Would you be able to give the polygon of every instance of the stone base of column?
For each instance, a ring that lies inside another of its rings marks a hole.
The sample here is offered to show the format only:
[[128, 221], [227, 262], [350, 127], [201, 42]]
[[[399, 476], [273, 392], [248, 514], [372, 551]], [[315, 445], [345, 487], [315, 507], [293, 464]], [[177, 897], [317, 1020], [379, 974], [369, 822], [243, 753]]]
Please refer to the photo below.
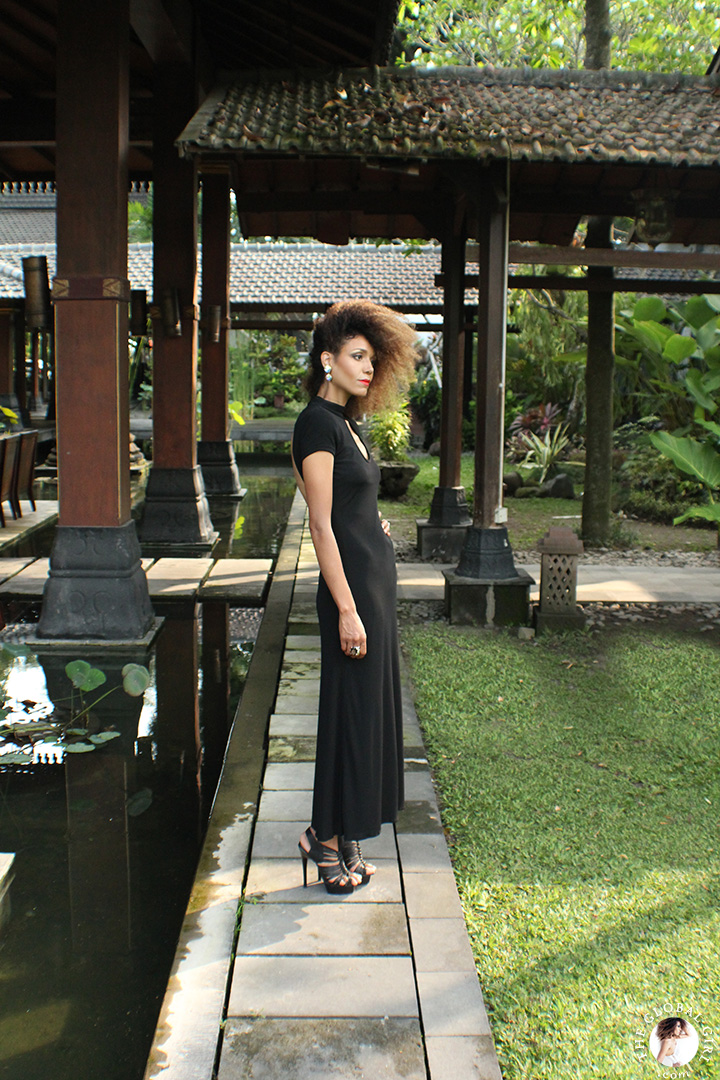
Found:
[[464, 486], [453, 487], [437, 486], [434, 492], [428, 519], [416, 519], [418, 553], [422, 559], [438, 559], [444, 561], [452, 561], [459, 558], [464, 546], [468, 529], [472, 523], [466, 498]]
[[530, 622], [530, 608], [529, 593], [535, 579], [521, 569], [511, 578], [494, 578], [488, 579], [463, 577], [453, 571], [444, 571], [445, 583], [445, 612], [451, 624], [483, 626], [527, 626]]
[[247, 489], [242, 488], [232, 443], [230, 440], [216, 441], [203, 440], [197, 444], [198, 463], [201, 468], [206, 494], [212, 497], [220, 496], [228, 498], [242, 499]]
[[465, 543], [469, 525], [451, 525], [445, 526], [433, 524], [429, 519], [416, 519], [417, 548], [419, 556], [423, 559], [432, 559], [449, 562], [457, 561], [461, 556]]
[[211, 548], [219, 535], [213, 528], [200, 467], [169, 469], [152, 466], [148, 479], [143, 516], [138, 529], [141, 543], [151, 545], [170, 545], [206, 549]]
[[510, 579], [522, 573], [516, 569], [506, 527], [502, 526], [483, 528], [473, 526], [467, 530], [465, 543], [456, 572], [459, 577], [478, 578], [487, 580], [500, 579]]
[[120, 527], [58, 526], [50, 560], [49, 576], [44, 589], [42, 611], [37, 630], [37, 638], [112, 641], [139, 641], [153, 628], [154, 614], [148, 592], [147, 580], [141, 565], [141, 554], [134, 521]]

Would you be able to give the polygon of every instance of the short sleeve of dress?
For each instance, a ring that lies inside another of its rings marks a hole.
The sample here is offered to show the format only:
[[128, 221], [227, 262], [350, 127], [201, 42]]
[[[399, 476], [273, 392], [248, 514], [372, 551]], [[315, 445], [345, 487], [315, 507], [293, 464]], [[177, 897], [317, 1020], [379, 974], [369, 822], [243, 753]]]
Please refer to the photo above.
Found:
[[339, 435], [337, 419], [331, 414], [320, 408], [313, 408], [309, 405], [299, 416], [294, 427], [292, 443], [292, 451], [293, 459], [301, 477], [303, 476], [303, 462], [305, 458], [318, 451], [327, 451], [335, 456], [339, 448]]

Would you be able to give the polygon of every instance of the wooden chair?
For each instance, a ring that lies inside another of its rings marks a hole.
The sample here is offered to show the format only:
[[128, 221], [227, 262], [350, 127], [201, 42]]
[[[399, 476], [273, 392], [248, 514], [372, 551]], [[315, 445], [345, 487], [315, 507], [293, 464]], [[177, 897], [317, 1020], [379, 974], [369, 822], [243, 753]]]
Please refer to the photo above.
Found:
[[16, 473], [16, 468], [20, 445], [20, 435], [9, 435], [0, 439], [0, 443], [2, 458], [2, 464], [0, 468], [0, 525], [5, 526], [5, 518], [2, 504], [6, 501], [10, 502], [14, 519], [17, 517], [14, 501], [14, 496]]
[[37, 509], [34, 496], [34, 476], [35, 458], [38, 436], [38, 432], [34, 430], [28, 430], [20, 433], [20, 447], [16, 462], [15, 483], [11, 503], [15, 518], [23, 516], [20, 505], [20, 499], [27, 499], [31, 504], [33, 511]]

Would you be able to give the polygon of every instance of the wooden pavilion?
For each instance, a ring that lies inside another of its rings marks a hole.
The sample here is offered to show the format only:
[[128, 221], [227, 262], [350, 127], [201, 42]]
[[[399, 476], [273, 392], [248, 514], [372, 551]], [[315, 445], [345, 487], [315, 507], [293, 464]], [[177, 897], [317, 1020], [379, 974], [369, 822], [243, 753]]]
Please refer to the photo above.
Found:
[[[128, 496], [125, 322], [128, 302], [126, 212], [128, 177], [154, 180], [154, 391], [155, 453], [142, 529], [143, 540], [198, 547], [211, 544], [214, 534], [196, 451], [195, 408], [198, 330], [203, 341], [202, 460], [225, 472], [227, 495], [237, 489], [227, 429], [228, 204], [232, 183], [245, 236], [308, 236], [339, 245], [354, 237], [434, 238], [442, 242], [445, 362], [440, 479], [429, 520], [430, 546], [453, 550], [453, 535], [463, 535], [457, 585], [468, 581], [484, 594], [502, 582], [513, 597], [528, 589], [515, 567], [503, 523], [501, 472], [508, 240], [554, 245], [552, 251], [513, 247], [513, 261], [589, 265], [585, 288], [613, 292], [613, 250], [579, 251], [570, 245], [581, 217], [633, 216], [645, 237], [687, 244], [720, 242], [720, 79], [610, 72], [385, 69], [396, 0], [293, 5], [155, 0], [45, 0], [29, 9], [11, 0], [0, 0], [4, 66], [0, 89], [0, 176], [56, 180], [58, 195], [58, 267], [53, 289], [57, 343], [57, 409], [61, 493], [60, 519], [39, 631], [45, 637], [140, 637], [151, 618]], [[477, 285], [477, 463], [473, 521], [459, 481], [465, 287]], [[196, 304], [197, 175], [203, 184], [202, 309]], [[682, 257], [646, 253], [644, 261], [663, 266], [699, 262], [690, 251]], [[477, 278], [466, 280], [467, 240], [476, 244]]]

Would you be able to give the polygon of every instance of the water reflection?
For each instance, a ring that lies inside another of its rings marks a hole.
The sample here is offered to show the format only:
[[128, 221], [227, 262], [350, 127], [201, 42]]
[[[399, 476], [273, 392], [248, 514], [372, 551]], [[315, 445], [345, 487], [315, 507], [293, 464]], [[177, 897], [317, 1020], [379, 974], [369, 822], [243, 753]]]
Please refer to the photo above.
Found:
[[[153, 680], [144, 700], [114, 691], [91, 709], [93, 730], [113, 728], [120, 736], [87, 754], [55, 752], [56, 761], [47, 765], [47, 747], [38, 746], [23, 767], [0, 765], [0, 851], [16, 852], [11, 919], [0, 935], [0, 1076], [13, 1080], [51, 1077], [56, 1080], [138, 1080], [142, 1075], [194, 872], [230, 726], [253, 643], [231, 641], [231, 614], [226, 604], [214, 603], [166, 619], [151, 656], [118, 654], [107, 648], [91, 659], [109, 678], [99, 693], [122, 684], [122, 667], [130, 660], [148, 665]], [[64, 668], [70, 656], [46, 649], [16, 661], [5, 671], [4, 692], [15, 695], [14, 716], [55, 716], [67, 708], [69, 684]]]

